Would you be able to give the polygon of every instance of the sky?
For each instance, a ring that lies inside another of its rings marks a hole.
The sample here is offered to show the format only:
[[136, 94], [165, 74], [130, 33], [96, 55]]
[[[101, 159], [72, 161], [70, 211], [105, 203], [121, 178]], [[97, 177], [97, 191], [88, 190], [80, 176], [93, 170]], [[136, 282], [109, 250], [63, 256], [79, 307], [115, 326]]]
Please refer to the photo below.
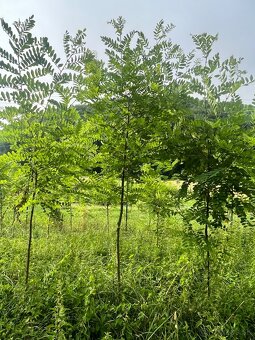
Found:
[[[35, 34], [39, 36], [47, 36], [58, 53], [63, 54], [62, 41], [64, 32], [67, 30], [74, 35], [78, 29], [87, 28], [87, 44], [90, 49], [97, 51], [98, 57], [103, 58], [104, 47], [100, 39], [101, 35], [113, 36], [113, 30], [107, 22], [122, 15], [127, 21], [127, 31], [135, 29], [143, 31], [148, 37], [152, 36], [152, 32], [158, 22], [162, 19], [167, 23], [172, 23], [176, 26], [172, 33], [173, 42], [179, 43], [186, 52], [193, 49], [191, 34], [198, 34], [206, 32], [212, 34], [219, 33], [219, 39], [215, 46], [216, 51], [220, 53], [224, 59], [232, 55], [244, 58], [242, 65], [244, 70], [251, 74], [255, 75], [255, 0], [0, 0], [0, 15], [10, 24], [19, 19], [23, 20], [34, 14], [36, 22]], [[241, 95], [245, 103], [250, 103], [254, 97], [255, 85], [243, 88]], [[6, 48], [7, 41], [4, 33], [0, 29], [0, 46]]]

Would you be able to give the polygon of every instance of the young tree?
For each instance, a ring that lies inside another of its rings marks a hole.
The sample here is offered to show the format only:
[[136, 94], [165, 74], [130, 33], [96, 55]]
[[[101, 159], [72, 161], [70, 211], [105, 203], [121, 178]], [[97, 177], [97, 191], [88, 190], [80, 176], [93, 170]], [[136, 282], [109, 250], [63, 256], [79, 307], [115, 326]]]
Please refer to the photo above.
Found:
[[[0, 66], [4, 71], [0, 76], [0, 82], [3, 89], [0, 94], [0, 100], [7, 102], [12, 106], [4, 109], [1, 113], [1, 118], [8, 122], [4, 126], [5, 141], [11, 143], [11, 151], [10, 155], [24, 169], [29, 185], [29, 191], [25, 203], [30, 205], [30, 216], [26, 274], [26, 285], [28, 284], [30, 257], [32, 237], [34, 209], [39, 198], [38, 193], [48, 192], [46, 188], [49, 183], [56, 182], [61, 184], [61, 174], [67, 166], [67, 159], [75, 165], [77, 161], [73, 155], [77, 153], [68, 142], [74, 141], [75, 134], [81, 136], [83, 128], [81, 120], [75, 109], [69, 109], [75, 98], [75, 80], [77, 76], [76, 68], [79, 63], [85, 63], [86, 59], [94, 56], [85, 46], [85, 30], [77, 32], [76, 36], [72, 37], [67, 31], [64, 37], [64, 48], [67, 59], [62, 63], [46, 38], [35, 38], [31, 32], [35, 24], [33, 16], [26, 20], [14, 22], [14, 29], [1, 18], [1, 26], [8, 36], [11, 52], [0, 49]], [[66, 137], [67, 129], [72, 131], [71, 141]], [[45, 180], [47, 171], [49, 181]], [[61, 149], [62, 159], [58, 153]], [[71, 165], [67, 172], [71, 172]], [[79, 152], [82, 147], [78, 146]]]
[[124, 34], [125, 20], [120, 17], [110, 22], [115, 30], [116, 38], [101, 37], [106, 46], [105, 52], [108, 59], [108, 65], [90, 63], [91, 75], [80, 82], [80, 98], [85, 102], [90, 102], [93, 108], [95, 120], [102, 144], [100, 148], [101, 159], [100, 165], [106, 173], [117, 173], [121, 183], [119, 218], [117, 224], [116, 237], [117, 277], [119, 289], [121, 280], [120, 249], [120, 234], [125, 204], [128, 204], [128, 187], [131, 182], [138, 179], [141, 173], [141, 166], [145, 163], [151, 163], [153, 157], [158, 157], [159, 149], [161, 149], [161, 140], [165, 125], [176, 118], [178, 110], [183, 104], [180, 99], [186, 87], [184, 74], [193, 55], [186, 56], [178, 45], [172, 43], [169, 38], [169, 34], [174, 26], [164, 24], [163, 20], [159, 22], [154, 32], [155, 43], [152, 47], [142, 32], [134, 31]]
[[253, 77], [245, 78], [245, 73], [239, 70], [240, 61], [233, 57], [221, 62], [219, 54], [211, 55], [213, 43], [217, 40], [217, 36], [203, 34], [192, 36], [195, 45], [200, 54], [194, 66], [190, 79], [190, 88], [192, 95], [198, 97], [194, 102], [191, 112], [181, 124], [176, 134], [177, 157], [182, 165], [181, 175], [184, 180], [182, 192], [187, 192], [188, 187], [192, 186], [192, 196], [194, 203], [189, 211], [187, 218], [191, 221], [195, 220], [204, 226], [204, 235], [206, 254], [207, 286], [208, 297], [210, 293], [210, 243], [209, 232], [211, 228], [222, 227], [228, 218], [228, 212], [231, 208], [240, 218], [242, 222], [247, 222], [246, 209], [254, 209], [251, 200], [255, 188], [253, 179], [246, 165], [251, 162], [251, 155], [247, 141], [247, 137], [251, 132], [250, 128], [252, 119], [251, 115], [247, 114], [237, 93], [240, 87], [253, 82]]
[[158, 168], [155, 172], [150, 166], [147, 165], [143, 167], [143, 172], [141, 194], [141, 200], [145, 205], [151, 214], [152, 213], [156, 218], [156, 241], [157, 247], [159, 247], [160, 235], [162, 225], [165, 218], [172, 215], [177, 213], [179, 204], [180, 204], [177, 194], [178, 190], [172, 186], [174, 185], [169, 181], [164, 181], [160, 172]]

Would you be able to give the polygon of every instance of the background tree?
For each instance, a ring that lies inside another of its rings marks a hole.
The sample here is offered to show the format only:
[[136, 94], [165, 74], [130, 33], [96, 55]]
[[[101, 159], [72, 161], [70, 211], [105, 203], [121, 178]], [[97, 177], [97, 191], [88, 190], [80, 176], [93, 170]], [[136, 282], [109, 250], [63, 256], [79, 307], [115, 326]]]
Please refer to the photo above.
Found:
[[154, 170], [148, 165], [143, 167], [143, 172], [141, 194], [140, 198], [143, 203], [148, 209], [150, 214], [156, 217], [155, 232], [156, 230], [156, 243], [158, 248], [160, 245], [160, 236], [164, 231], [164, 220], [168, 217], [178, 212], [180, 203], [177, 193], [178, 193], [178, 189], [174, 185], [172, 182], [164, 180], [160, 173], [160, 169]]

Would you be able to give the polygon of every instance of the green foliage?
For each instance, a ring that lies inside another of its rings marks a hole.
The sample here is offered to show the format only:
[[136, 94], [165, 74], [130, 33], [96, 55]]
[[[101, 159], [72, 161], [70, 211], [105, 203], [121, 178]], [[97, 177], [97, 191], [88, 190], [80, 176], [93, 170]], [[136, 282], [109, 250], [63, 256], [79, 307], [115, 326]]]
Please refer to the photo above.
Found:
[[[59, 197], [59, 190], [72, 193], [80, 176], [84, 174], [84, 164], [88, 162], [88, 158], [84, 155], [85, 143], [92, 153], [94, 148], [86, 144], [87, 138], [83, 138], [88, 128], [88, 123], [84, 124], [76, 110], [70, 107], [75, 98], [74, 87], [71, 83], [76, 77], [79, 65], [90, 52], [85, 47], [85, 31], [78, 31], [74, 38], [66, 32], [64, 39], [64, 47], [66, 51], [66, 61], [61, 62], [53, 48], [46, 37], [38, 39], [30, 33], [35, 24], [33, 16], [23, 22], [14, 22], [14, 30], [2, 18], [1, 22], [2, 27], [9, 37], [10, 46], [16, 58], [11, 58], [7, 51], [1, 50], [2, 57], [8, 60], [8, 67], [4, 68], [7, 73], [2, 76], [1, 85], [5, 89], [2, 100], [8, 99], [12, 105], [16, 104], [18, 108], [6, 107], [1, 113], [1, 117], [4, 118], [1, 140], [10, 144], [12, 152], [7, 155], [9, 162], [16, 162], [18, 167], [14, 165], [14, 169], [18, 169], [19, 165], [23, 167], [23, 173], [27, 175], [27, 183], [29, 183], [32, 173], [36, 173], [38, 179], [37, 202], [42, 204], [52, 212], [58, 208], [59, 200], [55, 197]], [[29, 201], [29, 195], [33, 193], [29, 190], [27, 197], [20, 208], [26, 208]], [[14, 76], [8, 73], [17, 64], [18, 73]], [[14, 85], [14, 90], [9, 88]]]
[[35, 22], [32, 16], [23, 22], [19, 21], [13, 24], [15, 31], [6, 23], [4, 19], [1, 19], [1, 26], [9, 38], [9, 44], [12, 50], [13, 55], [8, 51], [1, 49], [0, 54], [2, 58], [0, 65], [4, 72], [0, 77], [0, 82], [3, 89], [0, 99], [11, 104], [17, 104], [20, 112], [42, 111], [51, 105], [56, 106], [63, 105], [67, 108], [75, 97], [72, 83], [76, 76], [72, 71], [79, 71], [78, 64], [86, 59], [86, 55], [91, 53], [85, 46], [85, 30], [79, 30], [74, 38], [67, 32], [64, 37], [64, 47], [66, 54], [66, 60], [62, 62], [49, 42], [48, 38], [44, 37], [39, 39], [33, 36], [30, 31], [34, 28]]
[[158, 215], [165, 217], [176, 213], [178, 206], [177, 192], [178, 190], [174, 185], [174, 184], [168, 181], [162, 181], [161, 177], [156, 173], [148, 169], [144, 169], [144, 175], [142, 179], [142, 184], [143, 182], [142, 189], [141, 200], [146, 204], [153, 214]]
[[[0, 310], [0, 338], [103, 339], [249, 339], [254, 333], [254, 233], [251, 227], [254, 221], [254, 107], [243, 104], [238, 92], [241, 87], [251, 85], [255, 79], [241, 70], [241, 60], [232, 56], [222, 61], [219, 54], [213, 52], [218, 37], [206, 33], [192, 36], [196, 50], [187, 54], [169, 38], [173, 27], [160, 20], [153, 32], [154, 40], [150, 41], [141, 31], [126, 32], [125, 20], [121, 17], [110, 21], [116, 37], [102, 37], [107, 63], [100, 60], [85, 46], [86, 30], [79, 30], [75, 36], [66, 31], [63, 41], [65, 57], [62, 61], [46, 37], [38, 38], [31, 34], [36, 22], [32, 16], [23, 22], [17, 21], [11, 26], [2, 18], [1, 25], [9, 40], [9, 50], [0, 49], [0, 100], [8, 104], [0, 111], [0, 228], [1, 238]], [[24, 235], [29, 227], [26, 273], [21, 270], [25, 252]], [[157, 246], [152, 242], [154, 229], [148, 226], [148, 213], [155, 218]], [[114, 252], [113, 226], [117, 222], [116, 256]], [[126, 229], [120, 234], [123, 213], [126, 212]], [[28, 286], [29, 260], [34, 266]], [[115, 268], [116, 257], [118, 270], [116, 291]], [[34, 244], [31, 252], [32, 236]]]
[[176, 130], [176, 139], [179, 155], [177, 156], [184, 165], [182, 171], [182, 177], [185, 181], [182, 188], [192, 185], [192, 197], [195, 201], [189, 212], [189, 218], [197, 221], [202, 224], [208, 224], [215, 227], [223, 226], [228, 219], [229, 209], [239, 216], [242, 222], [248, 222], [246, 211], [253, 211], [252, 198], [254, 194], [254, 176], [249, 169], [253, 157], [249, 150], [247, 139], [249, 135], [253, 134], [253, 116], [248, 114], [240, 102], [240, 97], [235, 93], [241, 85], [246, 85], [246, 81], [243, 77], [244, 72], [239, 71], [240, 61], [232, 57], [221, 63], [219, 54], [210, 56], [216, 36], [202, 35], [192, 36], [197, 48], [202, 53], [204, 60], [198, 60], [194, 67], [190, 85], [193, 93], [202, 97], [201, 101], [195, 100], [198, 104], [193, 115], [187, 115], [181, 126], [181, 130]]
[[[25, 252], [25, 243], [23, 238], [1, 239], [1, 267], [0, 283], [1, 301], [0, 334], [2, 338], [21, 337], [27, 336], [39, 338], [45, 337], [72, 338], [76, 337], [101, 339], [107, 336], [117, 340], [123, 338], [130, 339], [139, 336], [143, 339], [174, 338], [178, 332], [179, 339], [218, 339], [222, 337], [237, 339], [244, 339], [254, 332], [253, 300], [254, 296], [254, 264], [252, 259], [254, 254], [254, 233], [252, 229], [240, 229], [236, 225], [228, 235], [220, 229], [213, 235], [215, 247], [211, 257], [215, 274], [212, 284], [214, 288], [214, 294], [210, 300], [205, 300], [203, 292], [205, 288], [203, 264], [199, 256], [200, 248], [196, 240], [189, 235], [184, 235], [186, 228], [181, 226], [179, 222], [171, 219], [169, 234], [163, 239], [161, 248], [156, 248], [151, 241], [151, 231], [139, 221], [132, 233], [123, 237], [123, 295], [119, 303], [113, 281], [115, 257], [112, 246], [113, 236], [108, 244], [103, 229], [88, 228], [77, 233], [54, 233], [48, 238], [41, 236], [34, 240], [33, 260], [38, 263], [33, 271], [29, 289], [25, 292], [22, 282], [23, 273], [20, 269], [23, 259], [21, 255]], [[98, 215], [98, 223], [102, 220], [102, 215]]]

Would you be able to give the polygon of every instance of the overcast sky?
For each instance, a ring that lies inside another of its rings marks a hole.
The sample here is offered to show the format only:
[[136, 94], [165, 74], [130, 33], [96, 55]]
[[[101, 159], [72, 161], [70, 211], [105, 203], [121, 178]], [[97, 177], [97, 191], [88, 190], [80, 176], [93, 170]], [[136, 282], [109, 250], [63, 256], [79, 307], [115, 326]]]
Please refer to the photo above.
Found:
[[[159, 19], [164, 19], [166, 23], [173, 23], [176, 27], [173, 32], [173, 40], [178, 43], [187, 51], [193, 48], [190, 34], [209, 33], [214, 34], [219, 33], [219, 40], [215, 47], [225, 59], [231, 55], [244, 58], [243, 68], [255, 76], [255, 0], [0, 0], [0, 16], [10, 23], [18, 19], [22, 20], [33, 14], [35, 15], [36, 25], [35, 34], [42, 36], [48, 36], [53, 46], [61, 53], [63, 33], [67, 30], [74, 35], [77, 29], [87, 28], [87, 39], [88, 47], [98, 52], [98, 56], [102, 57], [104, 47], [100, 40], [100, 35], [112, 35], [112, 29], [106, 22], [121, 15], [127, 20], [127, 30], [138, 29], [144, 31], [149, 37]], [[255, 89], [255, 85], [242, 91], [242, 96], [245, 103], [251, 102]], [[5, 47], [4, 33], [0, 30], [0, 45]]]

